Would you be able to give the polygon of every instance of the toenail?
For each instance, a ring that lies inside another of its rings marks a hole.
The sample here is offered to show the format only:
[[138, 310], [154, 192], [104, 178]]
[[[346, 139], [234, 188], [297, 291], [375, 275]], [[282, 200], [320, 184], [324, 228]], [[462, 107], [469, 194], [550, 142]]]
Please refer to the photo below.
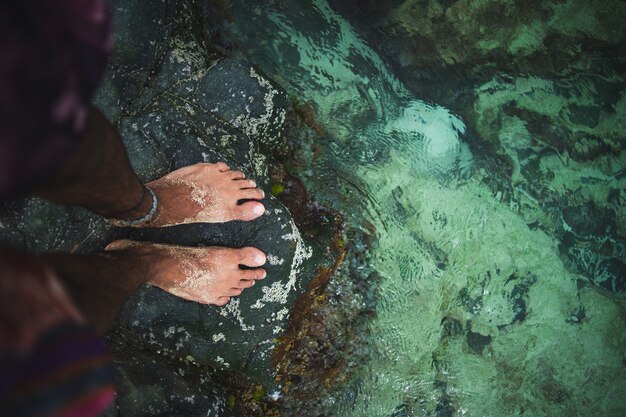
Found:
[[260, 205], [256, 205], [253, 209], [253, 213], [259, 215], [264, 213], [265, 211], [265, 210], [264, 206]]
[[254, 259], [255, 263], [259, 264], [263, 264], [264, 262], [264, 256], [260, 255], [255, 255]]
[[261, 196], [264, 197], [265, 197], [265, 192], [262, 190], [260, 190]]

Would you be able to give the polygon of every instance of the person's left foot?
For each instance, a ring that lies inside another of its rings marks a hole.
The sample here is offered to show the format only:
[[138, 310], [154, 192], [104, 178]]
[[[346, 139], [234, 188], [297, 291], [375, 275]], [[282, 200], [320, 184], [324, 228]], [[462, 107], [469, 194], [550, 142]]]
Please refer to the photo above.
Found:
[[[247, 180], [242, 172], [230, 169], [223, 161], [215, 164], [200, 163], [182, 168], [172, 172], [159, 179], [146, 184], [156, 195], [158, 199], [158, 216], [150, 222], [137, 226], [142, 227], [162, 227], [190, 223], [220, 223], [235, 220], [249, 221], [261, 216], [265, 210], [263, 204], [258, 201], [265, 197], [263, 190], [257, 188], [255, 180]], [[240, 200], [248, 200], [240, 204]]]
[[[149, 271], [147, 283], [158, 287], [176, 296], [189, 300], [205, 304], [213, 304], [221, 306], [227, 303], [231, 297], [238, 296], [247, 288], [252, 287], [256, 281], [265, 278], [267, 272], [261, 267], [266, 261], [266, 255], [258, 249], [250, 247], [242, 248], [202, 247], [187, 247], [139, 242], [127, 240], [119, 240], [111, 243], [106, 247], [106, 251], [132, 250], [142, 255], [144, 260], [149, 259]], [[240, 265], [248, 268], [243, 270]]]

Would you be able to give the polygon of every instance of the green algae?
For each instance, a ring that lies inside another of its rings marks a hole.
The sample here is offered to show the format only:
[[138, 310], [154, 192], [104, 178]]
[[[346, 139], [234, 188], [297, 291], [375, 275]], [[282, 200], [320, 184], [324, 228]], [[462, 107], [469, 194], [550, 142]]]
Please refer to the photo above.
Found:
[[285, 189], [285, 187], [281, 184], [273, 184], [271, 188], [271, 194], [277, 197], [284, 193]]

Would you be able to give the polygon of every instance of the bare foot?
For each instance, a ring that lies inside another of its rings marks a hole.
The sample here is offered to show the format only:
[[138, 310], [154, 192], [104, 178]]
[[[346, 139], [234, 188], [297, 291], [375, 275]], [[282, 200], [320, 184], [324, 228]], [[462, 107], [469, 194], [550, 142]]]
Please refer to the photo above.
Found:
[[232, 170], [222, 161], [215, 164], [201, 163], [179, 169], [170, 173], [159, 179], [147, 184], [157, 195], [159, 203], [159, 214], [154, 220], [141, 226], [154, 227], [161, 227], [189, 223], [220, 223], [235, 220], [252, 220], [261, 216], [265, 210], [263, 204], [257, 201], [248, 201], [238, 205], [239, 200], [261, 200], [266, 196], [261, 189], [257, 188], [255, 180], [246, 180], [243, 172]]
[[[252, 287], [256, 281], [265, 278], [266, 271], [259, 267], [266, 263], [266, 258], [263, 252], [255, 248], [250, 247], [238, 249], [215, 247], [192, 248], [179, 246], [146, 243], [127, 240], [119, 240], [111, 243], [106, 247], [107, 251], [131, 249], [149, 255], [154, 260], [147, 283], [158, 287], [172, 294], [185, 299], [205, 304], [225, 305], [231, 297], [240, 295], [244, 289]], [[241, 269], [240, 265], [256, 269]]]

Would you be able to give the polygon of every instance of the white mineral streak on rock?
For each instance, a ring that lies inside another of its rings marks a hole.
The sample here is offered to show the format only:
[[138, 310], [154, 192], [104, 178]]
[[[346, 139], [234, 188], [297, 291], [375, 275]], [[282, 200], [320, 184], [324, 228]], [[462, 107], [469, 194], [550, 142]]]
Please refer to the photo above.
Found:
[[195, 111], [189, 103], [185, 103], [184, 106], [185, 110], [189, 113], [190, 116], [195, 116], [196, 112]]
[[264, 294], [261, 300], [263, 302], [272, 302], [284, 304], [287, 299], [289, 290], [279, 282], [275, 282], [270, 286], [266, 286], [262, 288]]
[[172, 326], [170, 328], [164, 331], [164, 337], [167, 338], [171, 336], [175, 333], [175, 328], [176, 327]]
[[[189, 64], [197, 68], [201, 68], [204, 61], [203, 53], [197, 47], [196, 42], [186, 42], [176, 37], [173, 41], [173, 48], [170, 57], [170, 62], [176, 62], [180, 64]], [[191, 70], [186, 68], [183, 70], [188, 72]]]
[[268, 263], [271, 265], [281, 265], [284, 263], [284, 259], [271, 254], [267, 254], [266, 258]]
[[220, 341], [224, 341], [226, 338], [224, 334], [222, 333], [217, 333], [219, 334], [212, 335], [212, 341], [216, 343]]
[[267, 170], [267, 166], [266, 162], [267, 158], [263, 153], [259, 152], [258, 153], [256, 141], [250, 140], [249, 145], [249, 157], [254, 171], [254, 175], [260, 178], [268, 177]]
[[312, 248], [307, 246], [304, 242], [293, 220], [290, 223], [292, 231], [291, 233], [283, 235], [281, 239], [295, 242], [296, 246], [288, 281], [285, 283], [278, 281], [271, 284], [271, 286], [264, 286], [262, 290], [264, 294], [260, 302], [273, 302], [282, 304], [286, 303], [290, 291], [295, 289], [298, 274], [301, 270], [302, 263], [305, 259], [309, 259], [312, 255]]
[[282, 322], [286, 317], [287, 319], [289, 315], [289, 311], [286, 307], [274, 313], [271, 316], [266, 319], [267, 323], [278, 322]]
[[287, 308], [283, 308], [278, 312], [276, 314], [276, 320], [282, 321], [284, 318], [288, 317], [289, 313], [289, 311]]
[[241, 329], [244, 331], [253, 331], [256, 327], [253, 325], [249, 326], [245, 324], [242, 315], [240, 308], [240, 299], [232, 298], [225, 306], [220, 309], [220, 315], [224, 317], [228, 317], [230, 316], [237, 320]]
[[221, 134], [218, 139], [221, 146], [225, 148], [227, 148], [233, 144], [237, 142], [237, 137], [233, 135], [227, 134]]
[[230, 367], [229, 363], [225, 362], [225, 361], [222, 357], [218, 356], [217, 356], [215, 360], [218, 363], [222, 365], [226, 368], [228, 368]]
[[[249, 112], [239, 115], [235, 119], [230, 121], [231, 124], [240, 129], [249, 136], [254, 137], [259, 135], [269, 123], [271, 117], [274, 111], [274, 98], [279, 92], [271, 86], [270, 82], [261, 76], [251, 66], [250, 71], [250, 76], [255, 79], [256, 79], [260, 86], [268, 91], [264, 94], [264, 108], [265, 112], [257, 118], [251, 116]], [[284, 109], [281, 109], [275, 123], [280, 124], [284, 123], [286, 113]]]

